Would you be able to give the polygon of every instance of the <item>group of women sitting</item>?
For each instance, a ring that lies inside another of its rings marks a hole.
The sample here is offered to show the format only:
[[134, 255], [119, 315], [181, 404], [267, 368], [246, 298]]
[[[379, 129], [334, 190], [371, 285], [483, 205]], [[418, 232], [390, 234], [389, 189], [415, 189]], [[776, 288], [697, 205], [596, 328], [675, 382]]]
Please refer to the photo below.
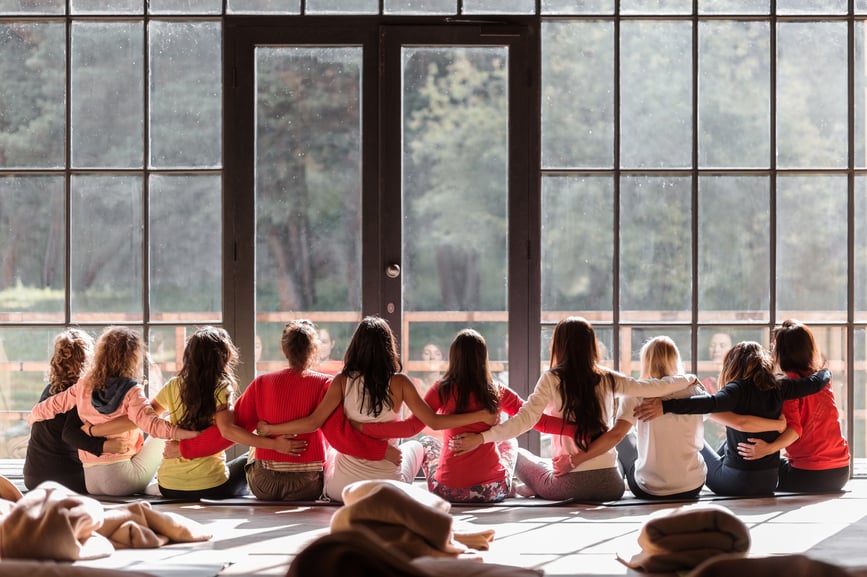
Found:
[[[824, 363], [809, 327], [790, 320], [774, 332], [772, 357], [756, 342], [740, 342], [727, 353], [715, 395], [706, 394], [695, 376], [684, 374], [678, 349], [668, 337], [654, 337], [641, 350], [641, 378], [636, 379], [601, 366], [594, 329], [585, 319], [570, 316], [557, 324], [552, 338], [550, 368], [543, 372], [527, 402], [491, 377], [485, 339], [473, 329], [460, 330], [450, 346], [447, 372], [422, 397], [402, 369], [393, 333], [384, 319], [368, 316], [359, 323], [348, 346], [342, 371], [334, 378], [311, 369], [317, 358], [317, 329], [307, 320], [287, 323], [280, 342], [288, 367], [256, 378], [235, 400], [237, 351], [225, 329], [207, 327], [197, 330], [187, 341], [181, 370], [150, 401], [137, 379], [145, 352], [139, 334], [125, 327], [108, 327], [94, 345], [86, 333], [72, 328], [57, 337], [48, 386], [31, 414], [32, 434], [25, 462], [25, 483], [29, 489], [48, 479], [58, 481], [77, 491], [121, 496], [146, 491], [155, 474], [160, 494], [179, 499], [226, 498], [249, 492], [263, 500], [341, 499], [342, 488], [359, 479], [390, 479], [412, 482], [421, 468], [431, 491], [452, 502], [496, 502], [516, 493], [544, 498], [604, 501], [622, 498], [626, 483], [636, 496], [647, 498], [696, 497], [704, 486], [724, 495], [768, 494], [780, 491], [838, 491], [849, 479], [849, 455]], [[532, 428], [552, 434], [553, 459], [542, 459], [517, 446], [514, 438]], [[727, 425], [726, 443], [717, 451], [703, 443], [703, 416], [706, 412]], [[251, 453], [227, 463], [225, 450], [235, 443], [251, 447]], [[426, 426], [443, 432], [442, 439], [426, 436], [410, 441]], [[786, 375], [777, 379], [775, 365]], [[412, 417], [400, 419], [406, 408]]]

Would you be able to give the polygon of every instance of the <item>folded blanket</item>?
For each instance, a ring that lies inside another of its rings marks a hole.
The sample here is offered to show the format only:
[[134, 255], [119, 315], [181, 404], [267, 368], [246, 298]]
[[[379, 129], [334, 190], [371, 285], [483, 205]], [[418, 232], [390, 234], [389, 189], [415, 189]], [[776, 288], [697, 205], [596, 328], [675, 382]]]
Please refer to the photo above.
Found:
[[467, 552], [469, 547], [479, 550], [488, 548], [495, 533], [491, 530], [454, 532], [448, 502], [429, 492], [405, 483], [378, 480], [374, 481], [361, 481], [348, 485], [342, 493], [343, 506], [332, 516], [331, 532], [361, 529], [370, 531], [389, 546], [398, 549], [411, 558], [423, 556], [441, 556], [454, 557]]
[[14, 503], [7, 514], [0, 517], [0, 559], [38, 559], [71, 561], [109, 556], [116, 548], [139, 548], [158, 547], [171, 541], [178, 542], [204, 541], [211, 538], [198, 523], [174, 514], [154, 511], [147, 502], [137, 502], [107, 510], [95, 499], [77, 494], [56, 483], [46, 481]]
[[739, 577], [779, 577], [784, 575], [788, 577], [850, 577], [867, 575], [867, 569], [852, 569], [840, 567], [799, 554], [757, 558], [748, 558], [741, 555], [718, 556], [703, 563], [688, 575], [691, 577], [729, 577], [735, 575]]
[[692, 569], [704, 561], [717, 555], [747, 552], [750, 546], [750, 535], [747, 526], [727, 509], [716, 505], [689, 505], [675, 509], [662, 511], [644, 524], [637, 540], [643, 551], [628, 561], [617, 558], [630, 568], [650, 572], [668, 572]]

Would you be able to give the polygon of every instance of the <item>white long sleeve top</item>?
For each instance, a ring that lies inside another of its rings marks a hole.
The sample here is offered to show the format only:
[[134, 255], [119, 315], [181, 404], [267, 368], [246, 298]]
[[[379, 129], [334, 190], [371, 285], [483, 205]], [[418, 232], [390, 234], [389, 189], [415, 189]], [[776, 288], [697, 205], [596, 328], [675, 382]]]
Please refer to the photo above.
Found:
[[[635, 379], [617, 372], [609, 371], [611, 387], [603, 383], [598, 389], [598, 399], [601, 405], [603, 418], [611, 428], [618, 417], [634, 423], [636, 419], [632, 416], [631, 403], [621, 403], [621, 410], [618, 415], [615, 411], [615, 397], [657, 397], [664, 396], [685, 388], [699, 380], [693, 375], [682, 375], [667, 377], [660, 379]], [[544, 412], [562, 419], [562, 401], [559, 391], [559, 378], [549, 370], [541, 375], [533, 391], [516, 415], [482, 433], [483, 442], [496, 442], [516, 437], [532, 428]], [[617, 451], [613, 448], [607, 452], [583, 463], [572, 470], [582, 471], [616, 467]], [[580, 450], [570, 436], [555, 435], [552, 440], [554, 456], [576, 453]], [[628, 406], [628, 410], [623, 410], [623, 406]]]

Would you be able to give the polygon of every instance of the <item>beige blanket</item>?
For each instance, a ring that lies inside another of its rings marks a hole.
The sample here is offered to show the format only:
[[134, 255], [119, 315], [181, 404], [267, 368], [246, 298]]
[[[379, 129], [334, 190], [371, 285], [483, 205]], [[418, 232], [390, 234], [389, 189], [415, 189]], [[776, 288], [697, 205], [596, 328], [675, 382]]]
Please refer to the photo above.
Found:
[[643, 551], [627, 561], [619, 557], [621, 562], [633, 569], [649, 572], [668, 572], [693, 569], [704, 561], [718, 555], [748, 552], [751, 541], [749, 531], [745, 524], [727, 509], [720, 506], [699, 504], [662, 511], [644, 524], [637, 540]]
[[729, 577], [733, 576], [742, 577], [862, 577], [867, 576], [867, 568], [845, 568], [833, 565], [819, 560], [811, 559], [804, 555], [795, 554], [769, 557], [749, 558], [739, 555], [720, 556], [710, 559], [689, 573], [689, 577]]
[[16, 502], [7, 502], [0, 507], [0, 512], [7, 511], [0, 518], [0, 559], [36, 559], [70, 561], [108, 556], [117, 548], [155, 548], [170, 542], [189, 542], [209, 540], [211, 536], [198, 523], [178, 515], [154, 511], [147, 502], [137, 502], [108, 509], [92, 498], [80, 495], [56, 483], [46, 482], [26, 494]]

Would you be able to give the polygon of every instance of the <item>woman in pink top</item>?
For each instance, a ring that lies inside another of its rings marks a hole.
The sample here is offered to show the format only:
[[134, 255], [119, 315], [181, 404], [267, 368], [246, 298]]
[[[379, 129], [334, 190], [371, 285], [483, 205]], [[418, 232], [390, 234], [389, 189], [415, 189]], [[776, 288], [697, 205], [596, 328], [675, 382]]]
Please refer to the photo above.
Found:
[[[125, 416], [138, 427], [108, 436], [127, 441], [129, 449], [122, 454], [103, 453], [100, 457], [80, 450], [79, 456], [83, 464], [87, 491], [92, 494], [123, 496], [142, 492], [152, 480], [162, 458], [164, 439], [184, 439], [196, 436], [197, 432], [180, 428], [159, 417], [145, 395], [143, 387], [135, 378], [141, 369], [144, 352], [143, 343], [138, 333], [126, 327], [107, 327], [97, 342], [93, 364], [86, 374], [74, 385], [36, 405], [32, 410], [29, 419], [30, 423], [46, 420], [77, 407], [80, 417], [92, 432], [93, 427]], [[142, 429], [151, 436], [146, 443], [143, 438]]]
[[[442, 441], [432, 436], [423, 436], [421, 442], [425, 450], [423, 469], [430, 491], [451, 502], [500, 502], [511, 493], [517, 446], [515, 439], [486, 444], [473, 453], [456, 455], [449, 446], [453, 436], [468, 432], [474, 433], [486, 430], [491, 426], [481, 422], [445, 430]], [[524, 401], [515, 393], [493, 379], [489, 368], [487, 347], [484, 337], [475, 330], [466, 329], [458, 332], [449, 349], [449, 365], [445, 375], [426, 392], [425, 401], [436, 412], [442, 414], [465, 413], [480, 410], [491, 412], [505, 412], [510, 415], [517, 413]], [[388, 438], [413, 436], [425, 426], [417, 417], [403, 421], [384, 423], [360, 423], [363, 433], [376, 437]], [[539, 431], [556, 434], [574, 434], [574, 427], [564, 429], [563, 419], [543, 415], [536, 427]]]

